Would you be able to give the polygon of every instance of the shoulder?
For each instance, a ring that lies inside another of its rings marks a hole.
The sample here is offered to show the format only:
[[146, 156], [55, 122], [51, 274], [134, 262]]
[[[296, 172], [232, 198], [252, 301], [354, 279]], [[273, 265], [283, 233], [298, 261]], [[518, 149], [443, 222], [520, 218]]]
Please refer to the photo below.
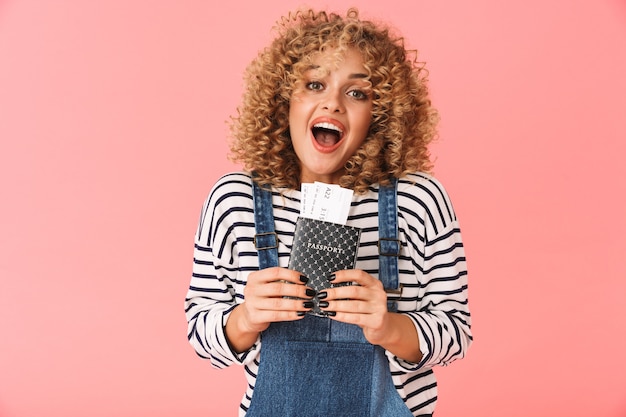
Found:
[[222, 175], [215, 183], [212, 188], [211, 193], [227, 193], [233, 191], [239, 191], [251, 193], [252, 179], [250, 174], [242, 171], [232, 172]]
[[444, 186], [440, 181], [430, 174], [418, 172], [406, 175], [398, 180], [398, 194], [408, 193], [426, 199], [435, 199], [433, 200], [450, 199]]
[[251, 177], [248, 173], [242, 172], [234, 172], [223, 175], [214, 184], [205, 200], [201, 213], [197, 235], [198, 240], [205, 242], [210, 242], [215, 236], [217, 230], [228, 229], [234, 224], [248, 218], [253, 213], [252, 190], [252, 182]]
[[425, 173], [418, 172], [404, 176], [398, 180], [398, 203], [400, 210], [404, 209], [415, 213], [424, 220], [437, 223], [443, 225], [451, 223], [456, 221], [456, 215], [454, 211], [450, 197], [443, 184], [433, 176]]
[[252, 199], [252, 180], [250, 174], [245, 172], [232, 172], [224, 175], [215, 182], [206, 200], [206, 206], [217, 206], [223, 204], [225, 200], [234, 203], [234, 200], [238, 200], [247, 201]]
[[250, 211], [252, 207], [252, 182], [250, 174], [243, 172], [231, 172], [220, 177], [214, 184], [205, 200], [202, 211], [202, 224], [209, 218], [215, 219], [229, 213], [233, 213], [241, 211]]

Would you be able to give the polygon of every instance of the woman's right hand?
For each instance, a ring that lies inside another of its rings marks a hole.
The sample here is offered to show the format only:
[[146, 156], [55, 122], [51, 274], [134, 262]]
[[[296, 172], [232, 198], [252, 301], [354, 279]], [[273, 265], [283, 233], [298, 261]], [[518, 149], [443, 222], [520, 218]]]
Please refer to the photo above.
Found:
[[313, 307], [312, 299], [315, 294], [314, 290], [305, 286], [307, 279], [298, 272], [284, 268], [272, 267], [250, 273], [244, 289], [244, 302], [240, 304], [231, 312], [225, 327], [226, 335], [232, 348], [237, 352], [242, 352], [250, 348], [255, 343], [259, 333], [266, 329], [273, 322], [298, 320], [303, 318], [306, 312]]

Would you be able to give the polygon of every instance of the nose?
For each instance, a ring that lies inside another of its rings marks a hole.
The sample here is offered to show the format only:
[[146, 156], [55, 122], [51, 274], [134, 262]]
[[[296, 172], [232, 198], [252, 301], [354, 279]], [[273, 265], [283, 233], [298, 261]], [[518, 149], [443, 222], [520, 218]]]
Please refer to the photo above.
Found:
[[336, 90], [328, 90], [326, 95], [324, 97], [322, 103], [322, 108], [327, 111], [333, 113], [343, 113], [345, 109], [342, 101], [342, 97], [340, 92]]

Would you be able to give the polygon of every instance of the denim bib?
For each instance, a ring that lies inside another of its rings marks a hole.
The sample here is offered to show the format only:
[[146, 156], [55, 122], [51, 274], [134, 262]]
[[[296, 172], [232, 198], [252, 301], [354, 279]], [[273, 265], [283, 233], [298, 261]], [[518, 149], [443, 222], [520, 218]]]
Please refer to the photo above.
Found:
[[[383, 348], [369, 343], [358, 326], [334, 321], [326, 317], [306, 315], [303, 319], [291, 322], [274, 322], [261, 335], [262, 344], [259, 367], [250, 407], [246, 413], [248, 417], [413, 417], [394, 387], [388, 362]], [[399, 292], [397, 262], [400, 246], [397, 236], [397, 221], [396, 180], [391, 186], [379, 188], [379, 278], [389, 294]], [[259, 187], [253, 180], [253, 194], [256, 232], [255, 243], [258, 252], [260, 269], [278, 265], [278, 239], [274, 227], [271, 190]], [[397, 305], [392, 301], [388, 301], [388, 308], [394, 312]]]

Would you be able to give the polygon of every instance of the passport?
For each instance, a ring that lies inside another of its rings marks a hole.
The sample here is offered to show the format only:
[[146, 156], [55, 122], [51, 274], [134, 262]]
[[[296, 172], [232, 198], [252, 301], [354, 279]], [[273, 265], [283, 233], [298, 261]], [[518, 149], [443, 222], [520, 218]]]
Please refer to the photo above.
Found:
[[[345, 269], [353, 269], [356, 262], [361, 230], [360, 228], [309, 218], [299, 217], [296, 223], [292, 248], [290, 255], [288, 268], [299, 272], [308, 278], [307, 286], [318, 292], [334, 286], [349, 285], [344, 283], [335, 285], [328, 281], [329, 276], [334, 272]], [[316, 296], [313, 300], [314, 306], [310, 313], [316, 315], [325, 316], [324, 312], [319, 309], [319, 301]]]

